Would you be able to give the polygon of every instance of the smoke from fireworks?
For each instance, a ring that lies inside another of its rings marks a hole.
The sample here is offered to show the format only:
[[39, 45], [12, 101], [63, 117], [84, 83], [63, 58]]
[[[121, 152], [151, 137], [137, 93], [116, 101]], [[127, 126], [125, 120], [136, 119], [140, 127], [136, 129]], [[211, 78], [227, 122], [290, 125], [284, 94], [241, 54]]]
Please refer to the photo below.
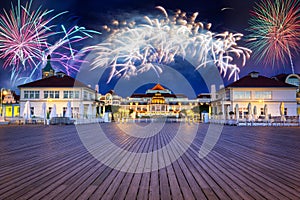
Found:
[[242, 58], [242, 65], [245, 65], [246, 60], [250, 57], [251, 50], [237, 45], [237, 41], [241, 39], [243, 35], [239, 33], [232, 33], [226, 32], [218, 34], [210, 31], [212, 23], [204, 24], [196, 20], [198, 13], [196, 12], [189, 19], [185, 12], [178, 10], [170, 16], [162, 6], [157, 7], [164, 15], [159, 18], [153, 18], [146, 16], [141, 20], [123, 21], [113, 20], [111, 27], [107, 25], [102, 27], [110, 34], [106, 41], [95, 46], [94, 48], [97, 55], [93, 62], [93, 68], [102, 67], [111, 67], [111, 73], [108, 82], [115, 76], [129, 77], [148, 70], [152, 69], [158, 74], [163, 71], [163, 66], [172, 63], [175, 57], [180, 57], [189, 61], [192, 60], [196, 61], [196, 68], [202, 67], [209, 63], [215, 64], [225, 76], [227, 71], [230, 71], [229, 78], [233, 76], [237, 79], [238, 77], [239, 68], [232, 62], [236, 59]]
[[300, 5], [299, 0], [262, 0], [261, 2], [256, 4], [256, 6], [252, 12], [252, 16], [249, 21], [250, 25], [250, 31], [252, 32], [249, 36], [249, 48], [254, 50], [254, 56], [258, 58], [259, 61], [263, 61], [267, 64], [274, 66], [277, 62], [278, 65], [281, 62], [283, 64], [287, 61], [286, 58], [287, 54], [290, 61], [293, 74], [294, 72], [294, 68], [292, 60], [293, 54], [299, 50], [300, 34]]
[[[91, 30], [87, 30], [83, 27], [75, 26], [67, 29], [64, 25], [60, 26], [61, 31], [54, 31], [51, 29], [58, 28], [52, 21], [67, 12], [63, 12], [50, 17], [54, 10], [46, 11], [42, 11], [40, 6], [37, 10], [31, 10], [32, 0], [31, 0], [23, 7], [19, 0], [16, 6], [12, 6], [11, 10], [8, 12], [4, 9], [4, 14], [0, 14], [0, 58], [5, 59], [4, 68], [11, 67], [11, 84], [14, 85], [34, 80], [39, 76], [40, 69], [46, 61], [47, 55], [51, 55], [52, 61], [56, 63], [55, 66], [59, 66], [60, 70], [64, 71], [68, 74], [78, 71], [79, 64], [85, 61], [82, 58], [85, 52], [74, 49], [72, 44], [91, 37], [90, 33], [99, 33]], [[55, 42], [51, 43], [48, 41], [50, 39]]]

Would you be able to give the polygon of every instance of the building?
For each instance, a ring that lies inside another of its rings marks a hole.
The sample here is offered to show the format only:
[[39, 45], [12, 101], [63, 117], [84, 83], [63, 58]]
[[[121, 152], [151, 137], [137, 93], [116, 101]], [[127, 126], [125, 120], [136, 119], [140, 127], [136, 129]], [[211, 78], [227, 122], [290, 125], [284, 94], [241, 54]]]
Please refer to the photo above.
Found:
[[49, 54], [47, 57], [47, 62], [46, 66], [42, 69], [42, 78], [46, 78], [52, 76], [54, 76], [55, 72], [56, 71], [52, 68], [51, 61], [51, 57]]
[[[7, 118], [18, 117], [20, 116], [20, 106], [19, 104], [20, 96], [15, 93], [15, 92], [10, 90], [6, 90], [5, 94], [3, 94], [1, 95], [2, 99], [1, 100], [1, 104], [0, 113], [4, 113], [3, 114], [3, 117]], [[3, 108], [3, 112], [2, 111]]]
[[236, 107], [239, 110], [238, 117], [242, 119], [247, 117], [249, 104], [250, 103], [252, 109], [256, 108], [257, 116], [258, 118], [260, 116], [265, 117], [266, 111], [265, 107], [267, 107], [267, 114], [272, 117], [280, 116], [280, 106], [282, 102], [284, 105], [284, 116], [298, 116], [297, 109], [296, 95], [298, 87], [285, 82], [262, 76], [257, 72], [251, 72], [246, 76], [242, 78], [237, 81], [230, 84], [226, 87], [222, 87], [215, 93], [217, 94], [212, 94], [212, 100], [211, 104], [212, 108], [212, 115], [218, 118], [224, 119], [228, 119], [233, 116], [230, 116], [230, 112], [235, 112]]
[[297, 104], [297, 108], [298, 106], [297, 111], [299, 116], [300, 114], [300, 74], [282, 74], [272, 77], [273, 79], [283, 82], [293, 85], [297, 86], [298, 87], [296, 96]]
[[210, 95], [208, 94], [199, 95], [198, 98], [190, 99], [182, 94], [173, 94], [170, 90], [165, 88], [161, 84], [156, 84], [154, 87], [150, 88], [144, 93], [135, 93], [128, 97], [123, 98], [119, 96], [113, 91], [111, 91], [104, 95], [100, 97], [100, 101], [104, 104], [107, 111], [107, 106], [113, 106], [119, 109], [122, 114], [126, 116], [132, 113], [132, 117], [156, 117], [160, 116], [169, 117], [179, 117], [180, 113], [186, 115], [191, 114], [195, 114], [199, 115], [201, 109], [196, 112], [195, 108], [202, 107], [207, 107], [207, 109], [202, 109], [202, 111], [206, 110], [207, 113], [209, 110]]
[[[95, 110], [98, 105], [96, 100], [97, 94], [95, 90], [81, 82], [61, 72], [53, 73], [53, 69], [50, 63], [49, 56], [48, 61], [46, 66], [43, 70], [42, 79], [18, 86], [20, 93], [20, 109], [21, 117], [23, 112], [24, 108], [26, 102], [29, 101], [31, 106], [31, 115], [37, 117], [42, 117], [42, 106], [44, 102], [46, 105], [46, 109], [48, 114], [50, 113], [53, 106], [56, 105], [56, 110], [57, 116], [64, 116], [67, 108], [67, 103], [71, 101], [72, 112], [73, 118], [78, 118], [80, 113], [79, 112], [81, 104], [83, 104], [85, 116], [90, 115], [96, 115]], [[88, 108], [91, 103], [93, 112], [94, 113], [88, 113]]]
[[[122, 97], [118, 95], [112, 90], [103, 95], [98, 93], [98, 86], [94, 89], [61, 72], [55, 73], [51, 65], [50, 56], [45, 67], [42, 71], [42, 79], [19, 86], [20, 92], [20, 108], [18, 114], [22, 116], [25, 103], [30, 100], [31, 106], [31, 115], [38, 117], [42, 117], [42, 104], [46, 103], [47, 112], [50, 113], [53, 106], [55, 103], [58, 116], [64, 116], [67, 107], [67, 103], [71, 102], [73, 118], [81, 118], [80, 107], [84, 107], [83, 116], [91, 115], [88, 108], [92, 105], [93, 116], [99, 115], [104, 116], [108, 111], [118, 115], [117, 118], [138, 117], [159, 117], [157, 116], [172, 117], [189, 116], [203, 118], [202, 114], [207, 113], [212, 117], [218, 119], [228, 119], [233, 118], [232, 114], [241, 119], [247, 118], [249, 113], [249, 104], [252, 112], [258, 117], [276, 117], [281, 115], [280, 110], [280, 105], [284, 105], [284, 114], [286, 117], [299, 115], [300, 96], [299, 91], [300, 76], [296, 74], [288, 75], [280, 75], [270, 78], [261, 75], [257, 72], [252, 72], [237, 81], [230, 84], [225, 87], [222, 84], [217, 91], [216, 86], [212, 85], [211, 93], [203, 93], [192, 99], [190, 99], [183, 94], [176, 94], [159, 84], [149, 89], [144, 93], [135, 93], [128, 97]], [[17, 116], [13, 113], [12, 116]]]

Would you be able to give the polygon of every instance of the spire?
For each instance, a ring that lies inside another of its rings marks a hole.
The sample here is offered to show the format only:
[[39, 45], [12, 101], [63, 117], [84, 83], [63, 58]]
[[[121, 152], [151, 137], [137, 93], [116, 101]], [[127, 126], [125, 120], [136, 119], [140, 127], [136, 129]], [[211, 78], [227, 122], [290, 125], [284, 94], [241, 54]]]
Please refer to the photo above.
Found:
[[47, 57], [47, 62], [46, 66], [42, 69], [42, 78], [46, 78], [54, 75], [54, 70], [51, 65], [51, 57], [49, 54]]

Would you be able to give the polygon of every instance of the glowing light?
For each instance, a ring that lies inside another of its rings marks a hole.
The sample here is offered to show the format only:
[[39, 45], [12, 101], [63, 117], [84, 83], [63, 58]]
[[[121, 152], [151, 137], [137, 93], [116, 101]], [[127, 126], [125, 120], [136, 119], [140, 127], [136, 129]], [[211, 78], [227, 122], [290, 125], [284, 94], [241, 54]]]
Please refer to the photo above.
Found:
[[300, 34], [300, 9], [299, 0], [263, 0], [255, 5], [256, 6], [252, 12], [252, 16], [249, 22], [250, 24], [250, 31], [252, 32], [249, 36], [249, 47], [254, 50], [254, 56], [259, 59], [257, 61], [262, 61], [273, 66], [280, 63], [284, 64], [287, 60], [286, 58], [287, 54], [291, 65], [292, 70], [294, 74], [294, 68], [292, 60], [293, 55], [299, 50]]
[[111, 67], [111, 73], [108, 82], [115, 76], [121, 76], [126, 78], [150, 70], [154, 70], [157, 75], [163, 72], [163, 65], [173, 63], [176, 57], [180, 57], [184, 59], [193, 59], [197, 61], [197, 69], [211, 63], [215, 64], [225, 76], [228, 70], [230, 72], [229, 77], [238, 78], [239, 67], [232, 61], [241, 58], [242, 62], [241, 65], [245, 65], [246, 61], [250, 56], [251, 50], [237, 45], [237, 41], [241, 39], [243, 35], [239, 33], [232, 33], [226, 32], [218, 34], [210, 31], [213, 24], [209, 23], [205, 25], [197, 20], [198, 12], [194, 13], [189, 19], [186, 13], [179, 10], [172, 15], [168, 14], [163, 7], [158, 6], [157, 9], [161, 11], [163, 15], [157, 19], [150, 16], [140, 17], [135, 17], [139, 20], [127, 22], [121, 19], [122, 23], [114, 19], [112, 26], [104, 25], [103, 28], [110, 34], [106, 41], [93, 47], [97, 55], [92, 64], [92, 68], [103, 67]]
[[[32, 0], [29, 1], [25, 6], [21, 5], [20, 0], [19, 0], [16, 6], [12, 6], [10, 11], [4, 10], [4, 14], [0, 14], [0, 58], [5, 60], [3, 68], [11, 67], [11, 84], [14, 85], [34, 80], [39, 76], [40, 70], [46, 62], [48, 54], [51, 56], [56, 68], [67, 73], [68, 75], [78, 71], [79, 64], [85, 61], [81, 57], [89, 50], [80, 51], [74, 48], [73, 49], [73, 44], [88, 38], [92, 38], [92, 33], [99, 33], [95, 31], [88, 30], [83, 27], [74, 26], [70, 28], [66, 28], [64, 25], [58, 26], [52, 23], [57, 18], [67, 12], [62, 12], [51, 17], [50, 16], [53, 12], [53, 10], [47, 11], [42, 11], [40, 6], [37, 10], [31, 10]], [[53, 30], [55, 26], [56, 31]]]

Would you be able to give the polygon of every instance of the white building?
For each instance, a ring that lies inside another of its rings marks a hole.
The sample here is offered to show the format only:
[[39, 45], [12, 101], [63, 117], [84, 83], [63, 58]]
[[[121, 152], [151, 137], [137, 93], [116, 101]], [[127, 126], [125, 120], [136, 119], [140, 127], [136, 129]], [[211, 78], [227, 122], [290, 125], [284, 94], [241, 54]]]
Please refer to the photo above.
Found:
[[282, 74], [272, 77], [273, 79], [284, 82], [289, 84], [294, 85], [298, 87], [297, 92], [297, 97], [296, 95], [297, 100], [298, 110], [298, 115], [300, 115], [300, 74]]
[[[43, 77], [42, 79], [18, 86], [20, 93], [20, 115], [22, 115], [24, 108], [26, 102], [29, 101], [31, 106], [31, 115], [37, 117], [42, 117], [42, 107], [43, 103], [47, 103], [46, 104], [47, 113], [50, 113], [53, 106], [56, 105], [56, 110], [57, 116], [64, 116], [67, 107], [67, 103], [71, 101], [72, 113], [73, 117], [75, 118], [79, 117], [79, 108], [82, 102], [84, 106], [84, 114], [86, 117], [89, 104], [93, 105], [92, 106], [92, 111], [96, 110], [96, 100], [97, 92], [93, 89], [79, 81], [61, 72], [55, 74], [48, 71], [53, 72], [53, 69], [50, 64], [50, 60], [48, 60], [48, 64], [46, 66], [43, 70]], [[94, 111], [93, 113], [95, 116], [96, 114]]]
[[272, 117], [280, 117], [280, 104], [283, 103], [284, 105], [284, 115], [290, 117], [298, 115], [297, 110], [297, 103], [296, 99], [297, 87], [293, 85], [280, 81], [262, 76], [257, 72], [251, 72], [246, 76], [231, 84], [226, 87], [221, 87], [216, 93], [216, 95], [212, 94], [212, 100], [211, 104], [212, 108], [212, 113], [215, 117], [223, 119], [228, 119], [231, 117], [229, 115], [230, 111], [234, 112], [236, 117], [236, 108], [238, 108], [239, 112], [238, 114], [239, 118], [246, 118], [248, 113], [248, 108], [250, 102], [252, 115], [255, 107], [257, 113], [257, 117], [261, 116], [265, 118], [265, 105], [267, 108], [267, 114]]
[[[182, 94], [173, 94], [170, 90], [165, 88], [161, 84], [156, 84], [155, 86], [149, 89], [144, 93], [135, 93], [128, 97], [123, 98], [114, 93], [114, 91], [111, 91], [104, 95], [99, 99], [103, 105], [108, 106], [114, 106], [120, 110], [119, 112], [129, 113], [132, 112], [140, 117], [153, 117], [157, 116], [178, 117], [181, 111], [193, 113], [199, 115], [200, 112], [204, 111], [208, 114], [209, 110], [210, 94], [202, 94], [194, 99], [190, 99], [186, 96]], [[197, 107], [200, 107], [199, 111], [192, 112], [190, 111]], [[103, 111], [107, 109], [102, 109]]]

